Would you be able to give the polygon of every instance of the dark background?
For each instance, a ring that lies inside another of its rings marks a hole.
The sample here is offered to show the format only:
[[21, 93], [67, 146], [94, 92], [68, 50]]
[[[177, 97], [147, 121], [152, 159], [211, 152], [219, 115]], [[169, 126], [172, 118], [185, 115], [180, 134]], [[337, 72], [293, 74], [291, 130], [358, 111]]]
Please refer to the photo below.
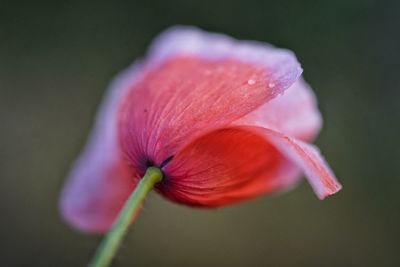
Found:
[[101, 238], [76, 232], [62, 222], [57, 207], [59, 194], [65, 175], [84, 144], [97, 107], [111, 78], [135, 59], [143, 55], [151, 39], [162, 30], [173, 24], [196, 25], [206, 30], [222, 32], [238, 38], [266, 41], [295, 51], [305, 71], [305, 77], [315, 90], [325, 121], [325, 126], [317, 142], [344, 185], [344, 191], [324, 201], [318, 201], [305, 181], [295, 190], [279, 197], [264, 197], [238, 205], [214, 211], [197, 210], [173, 204], [154, 194], [148, 200], [144, 211], [127, 238], [114, 266], [400, 266], [400, 190], [400, 110], [399, 106], [400, 94], [400, 1], [255, 1], [251, 0], [149, 1], [142, 2], [126, 1], [91, 2], [87, 1], [0, 1], [0, 266], [85, 266]]

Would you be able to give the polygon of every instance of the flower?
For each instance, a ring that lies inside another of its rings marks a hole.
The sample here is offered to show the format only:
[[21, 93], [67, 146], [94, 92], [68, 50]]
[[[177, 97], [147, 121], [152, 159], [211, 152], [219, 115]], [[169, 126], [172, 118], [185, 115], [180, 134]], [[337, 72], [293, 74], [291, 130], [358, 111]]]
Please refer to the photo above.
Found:
[[341, 186], [316, 147], [308, 143], [316, 136], [321, 126], [321, 119], [312, 90], [301, 77], [302, 69], [293, 53], [267, 44], [249, 41], [238, 41], [224, 35], [204, 32], [196, 28], [179, 26], [170, 29], [160, 35], [151, 46], [149, 53], [143, 61], [136, 63], [117, 77], [108, 91], [98, 114], [95, 127], [82, 154], [73, 167], [61, 197], [61, 209], [65, 218], [78, 229], [91, 232], [104, 232], [109, 228], [126, 200], [149, 166], [159, 166], [162, 170], [165, 178], [155, 186], [157, 191], [170, 200], [187, 205], [201, 207], [218, 207], [234, 203], [265, 194], [292, 188], [304, 173], [316, 194], [321, 199], [340, 190]]

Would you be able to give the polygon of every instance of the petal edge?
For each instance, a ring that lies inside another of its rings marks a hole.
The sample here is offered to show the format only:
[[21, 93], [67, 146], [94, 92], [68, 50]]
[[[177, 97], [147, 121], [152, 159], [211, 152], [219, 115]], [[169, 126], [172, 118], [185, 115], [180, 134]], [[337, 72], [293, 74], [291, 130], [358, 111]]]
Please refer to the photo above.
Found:
[[282, 133], [264, 128], [255, 127], [260, 133], [265, 135], [278, 149], [302, 169], [308, 181], [309, 182], [318, 198], [323, 199], [328, 196], [335, 194], [342, 189], [342, 185], [340, 184], [324, 158], [320, 153], [318, 148], [312, 145], [288, 136]]

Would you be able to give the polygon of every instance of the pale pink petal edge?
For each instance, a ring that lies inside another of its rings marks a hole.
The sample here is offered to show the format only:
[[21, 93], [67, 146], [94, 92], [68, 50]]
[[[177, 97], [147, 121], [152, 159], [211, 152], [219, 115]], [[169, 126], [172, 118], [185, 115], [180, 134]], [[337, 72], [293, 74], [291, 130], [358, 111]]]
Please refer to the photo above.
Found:
[[276, 88], [287, 88], [299, 78], [302, 72], [301, 66], [293, 52], [289, 50], [275, 47], [267, 43], [252, 41], [238, 40], [223, 34], [207, 32], [192, 26], [173, 26], [160, 34], [153, 42], [150, 48], [147, 59], [152, 66], [156, 65], [171, 57], [178, 55], [192, 55], [197, 56], [211, 60], [236, 59], [242, 62], [253, 64], [264, 67], [271, 76], [270, 80], [279, 82], [281, 86], [276, 86]]
[[[110, 201], [123, 202], [117, 199], [128, 197], [129, 189], [134, 185], [127, 184], [127, 179], [123, 177], [117, 177], [113, 179], [107, 175], [117, 166], [122, 158], [120, 153], [117, 135], [117, 115], [119, 104], [123, 96], [134, 82], [138, 75], [139, 67], [137, 63], [134, 63], [115, 78], [114, 78], [105, 94], [101, 105], [98, 110], [93, 128], [87, 140], [86, 144], [79, 157], [74, 163], [67, 178], [62, 191], [59, 206], [64, 219], [76, 228], [84, 231], [93, 232], [103, 232], [111, 223], [105, 215], [103, 220], [94, 220], [93, 216], [97, 212], [101, 213], [106, 211], [95, 209], [101, 209], [102, 201]], [[88, 207], [93, 215], [84, 212]], [[108, 205], [114, 205], [112, 202]]]
[[319, 199], [323, 199], [328, 196], [335, 194], [342, 189], [342, 186], [335, 176], [333, 172], [324, 158], [321, 154], [318, 148], [313, 145], [304, 142], [288, 136], [282, 133], [269, 129], [258, 127], [253, 127], [243, 126], [244, 129], [255, 131], [262, 135], [287, 157], [287, 158], [295, 163], [304, 173], [308, 181]]

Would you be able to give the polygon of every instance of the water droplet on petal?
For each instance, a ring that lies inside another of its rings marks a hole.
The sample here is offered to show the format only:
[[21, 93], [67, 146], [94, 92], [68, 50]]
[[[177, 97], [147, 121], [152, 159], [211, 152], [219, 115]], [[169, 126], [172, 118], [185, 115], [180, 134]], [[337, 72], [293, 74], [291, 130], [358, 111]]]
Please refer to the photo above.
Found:
[[246, 82], [250, 85], [254, 85], [256, 82], [256, 80], [252, 79], [250, 79]]
[[269, 88], [274, 88], [275, 87], [275, 83], [271, 82], [268, 84]]

